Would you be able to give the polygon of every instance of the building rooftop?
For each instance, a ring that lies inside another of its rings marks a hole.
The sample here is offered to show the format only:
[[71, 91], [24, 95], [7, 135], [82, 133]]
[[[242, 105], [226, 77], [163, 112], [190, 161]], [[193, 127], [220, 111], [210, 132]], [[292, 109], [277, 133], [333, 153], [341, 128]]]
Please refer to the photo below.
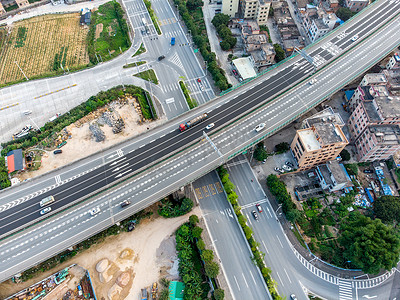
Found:
[[303, 144], [307, 149], [305, 150], [309, 151], [312, 151], [317, 150], [321, 148], [321, 144], [320, 143], [317, 139], [314, 132], [311, 128], [307, 129], [299, 130], [297, 131], [301, 140]]
[[385, 75], [382, 73], [369, 73], [365, 75], [364, 76], [363, 81], [364, 79], [367, 83], [368, 84], [379, 84], [386, 83], [387, 81]]
[[319, 123], [312, 126], [315, 128], [317, 138], [321, 139], [320, 140], [322, 145], [326, 145], [343, 142], [347, 142], [347, 140], [344, 135], [339, 126], [331, 123]]
[[347, 176], [341, 165], [337, 160], [333, 160], [326, 164], [320, 165], [318, 167], [319, 170], [323, 176], [325, 181], [327, 185], [335, 186], [332, 179], [331, 175], [331, 173], [334, 178], [336, 182], [336, 185], [347, 183], [346, 187], [354, 186], [353, 185], [351, 181]]
[[378, 142], [383, 144], [390, 145], [396, 145], [400, 144], [400, 127], [397, 125], [391, 125], [385, 126], [379, 125], [381, 126], [370, 126], [369, 129], [372, 134], [374, 134], [377, 139]]
[[316, 124], [321, 123], [330, 123], [334, 125], [344, 126], [345, 124], [339, 113], [335, 113], [332, 108], [332, 107], [329, 106], [323, 110], [304, 120], [302, 124], [302, 128], [309, 128]]
[[321, 20], [323, 19], [314, 19], [314, 23], [317, 28], [321, 30], [326, 30], [330, 28]]
[[267, 56], [268, 55], [272, 55], [276, 54], [275, 51], [275, 50], [272, 44], [267, 43], [267, 44], [262, 45], [261, 48]]
[[242, 78], [243, 78], [243, 80], [254, 77], [257, 75], [249, 58], [247, 57], [244, 57], [233, 60], [232, 63], [234, 64]]
[[400, 117], [400, 96], [395, 96], [391, 95], [393, 96], [386, 96], [374, 98], [379, 109], [379, 111], [383, 118], [389, 118]]
[[393, 68], [395, 69], [383, 70], [383, 72], [387, 80], [388, 86], [390, 91], [395, 91], [400, 90], [400, 68]]
[[267, 38], [265, 34], [252, 34], [247, 36], [246, 41], [249, 44], [263, 44], [267, 43]]
[[358, 89], [361, 90], [361, 91], [363, 95], [363, 99], [366, 100], [372, 100], [375, 98], [371, 95], [370, 90], [370, 86], [358, 86]]

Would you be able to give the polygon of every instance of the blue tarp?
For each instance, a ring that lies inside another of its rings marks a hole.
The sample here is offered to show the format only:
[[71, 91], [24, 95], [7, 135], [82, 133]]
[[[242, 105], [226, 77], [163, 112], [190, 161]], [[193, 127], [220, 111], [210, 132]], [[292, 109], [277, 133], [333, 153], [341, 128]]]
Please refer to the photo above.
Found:
[[355, 91], [353, 90], [347, 90], [346, 92], [345, 90], [346, 99], [349, 100], [350, 100], [353, 95]]
[[365, 188], [365, 191], [368, 198], [371, 203], [373, 203], [373, 201], [374, 201], [372, 196], [368, 188]]

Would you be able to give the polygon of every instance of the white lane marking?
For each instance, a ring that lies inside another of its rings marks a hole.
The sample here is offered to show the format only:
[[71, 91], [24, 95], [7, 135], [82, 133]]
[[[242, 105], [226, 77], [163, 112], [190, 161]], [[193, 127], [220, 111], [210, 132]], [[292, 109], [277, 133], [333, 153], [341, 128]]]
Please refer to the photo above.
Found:
[[276, 237], [278, 240], [282, 248], [283, 248], [283, 246], [278, 236], [276, 234]]
[[237, 280], [234, 274], [233, 278], [234, 277], [236, 283], [239, 290], [240, 292], [240, 288]]
[[291, 284], [292, 283], [290, 278], [285, 268], [284, 269], [285, 274], [286, 272], [286, 276], [287, 276], [290, 283]]

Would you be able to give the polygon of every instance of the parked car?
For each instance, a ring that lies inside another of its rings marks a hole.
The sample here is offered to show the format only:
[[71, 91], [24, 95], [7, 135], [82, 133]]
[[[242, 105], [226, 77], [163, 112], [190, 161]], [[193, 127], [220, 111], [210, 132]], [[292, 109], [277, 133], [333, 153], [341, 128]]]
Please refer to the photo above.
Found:
[[233, 68], [232, 72], [236, 77], [238, 74], [236, 70], [234, 69]]
[[40, 211], [40, 214], [43, 215], [51, 211], [51, 207], [47, 207], [43, 209]]
[[211, 123], [204, 128], [207, 130], [209, 130], [215, 126], [215, 124], [213, 123]]
[[262, 164], [265, 164], [267, 160], [268, 159], [264, 159], [262, 162]]
[[265, 123], [260, 123], [262, 124], [257, 125], [255, 129], [256, 132], [258, 132], [264, 129], [266, 125]]
[[285, 164], [282, 166], [282, 170], [283, 169], [287, 171], [291, 171], [292, 169], [288, 166]]
[[62, 150], [60, 149], [58, 149], [54, 151], [53, 154], [61, 154], [62, 152]]
[[284, 173], [284, 170], [279, 167], [275, 167], [274, 170], [280, 173]]
[[121, 204], [122, 209], [123, 208], [131, 204], [132, 203], [128, 200], [124, 200]]
[[257, 209], [259, 213], [263, 213], [261, 212], [263, 211], [261, 205], [260, 204], [256, 204]]
[[94, 216], [95, 215], [100, 212], [100, 208], [98, 207], [97, 207], [93, 208], [93, 209], [89, 211], [90, 215]]
[[258, 213], [257, 215], [256, 211], [252, 211], [252, 214], [255, 220], [258, 220]]
[[374, 172], [371, 170], [367, 169], [363, 171], [363, 172], [367, 174], [371, 174]]
[[293, 165], [290, 161], [286, 161], [285, 164], [290, 167], [293, 168], [294, 168], [294, 163]]
[[297, 300], [296, 296], [294, 295], [296, 294], [291, 294], [290, 297], [291, 300]]

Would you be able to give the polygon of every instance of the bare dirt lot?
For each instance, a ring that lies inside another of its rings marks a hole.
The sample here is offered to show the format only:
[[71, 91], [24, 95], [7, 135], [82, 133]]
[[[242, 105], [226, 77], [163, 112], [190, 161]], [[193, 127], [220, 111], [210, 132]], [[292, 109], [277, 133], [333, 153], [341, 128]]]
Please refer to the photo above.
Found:
[[[10, 280], [0, 284], [0, 298], [2, 299], [16, 292], [25, 288], [57, 271], [75, 263], [89, 270], [97, 298], [98, 299], [110, 299], [114, 300], [125, 299], [140, 299], [139, 295], [141, 288], [149, 287], [152, 283], [157, 281], [162, 277], [166, 277], [171, 280], [178, 279], [175, 246], [175, 240], [174, 233], [181, 224], [188, 221], [188, 217], [192, 214], [196, 214], [200, 217], [201, 212], [199, 207], [195, 207], [190, 214], [176, 218], [168, 219], [160, 217], [155, 214], [150, 220], [143, 220], [140, 224], [134, 231], [121, 233], [116, 236], [110, 236], [102, 243], [94, 246], [60, 265], [56, 268], [42, 274], [36, 278], [21, 284], [14, 284]], [[108, 269], [102, 273], [107, 280], [100, 281], [99, 272], [96, 271], [96, 264], [103, 259], [108, 259]], [[119, 286], [115, 286], [116, 280], [123, 272], [129, 273], [129, 282], [122, 288]], [[109, 297], [113, 291], [117, 290], [113, 297]]]
[[[156, 127], [166, 121], [166, 117], [161, 117], [160, 120], [139, 124], [139, 116], [131, 104], [131, 103], [121, 106], [112, 106], [119, 114], [123, 118], [125, 123], [125, 127], [122, 132], [115, 134], [112, 132], [112, 128], [106, 125], [100, 127], [104, 132], [105, 136], [105, 140], [101, 142], [96, 142], [89, 129], [89, 123], [86, 123], [79, 127], [77, 127], [74, 123], [67, 127], [68, 130], [71, 134], [71, 138], [67, 140], [67, 144], [61, 148], [63, 152], [60, 154], [53, 154], [53, 151], [48, 151], [44, 153], [41, 160], [42, 162], [41, 166], [37, 171], [25, 172], [16, 175], [22, 181], [28, 178], [32, 178], [40, 175], [90, 155], [94, 153], [99, 152], [109, 147], [146, 131], [149, 129]], [[93, 119], [90, 123], [96, 122]]]

